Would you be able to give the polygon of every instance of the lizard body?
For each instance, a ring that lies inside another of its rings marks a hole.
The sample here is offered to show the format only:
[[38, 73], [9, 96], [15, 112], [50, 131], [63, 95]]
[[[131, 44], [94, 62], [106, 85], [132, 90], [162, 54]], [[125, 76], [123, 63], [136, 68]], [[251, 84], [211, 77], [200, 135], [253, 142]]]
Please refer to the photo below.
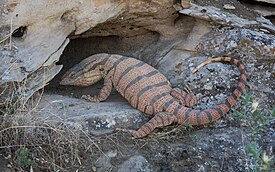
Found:
[[151, 66], [139, 60], [133, 58], [111, 54], [96, 54], [85, 59], [68, 71], [63, 77], [60, 83], [62, 85], [89, 86], [104, 78], [104, 85], [97, 96], [84, 95], [83, 98], [92, 102], [98, 102], [106, 100], [110, 94], [113, 87], [135, 108], [149, 115], [155, 115], [152, 119], [139, 128], [137, 131], [133, 130], [129, 130], [134, 138], [140, 138], [145, 136], [152, 132], [155, 128], [169, 125], [175, 122], [181, 124], [201, 125], [210, 123], [217, 120], [227, 113], [240, 97], [246, 83], [246, 76], [244, 66], [236, 59], [228, 57], [213, 58], [213, 59], [205, 61], [192, 71], [194, 73], [200, 68], [205, 65], [214, 62], [230, 62], [239, 67], [241, 73], [238, 86], [230, 96], [224, 102], [211, 108], [202, 111], [189, 108], [197, 103], [195, 97], [191, 90], [187, 88], [184, 90], [177, 88], [172, 88], [170, 83], [164, 75]]

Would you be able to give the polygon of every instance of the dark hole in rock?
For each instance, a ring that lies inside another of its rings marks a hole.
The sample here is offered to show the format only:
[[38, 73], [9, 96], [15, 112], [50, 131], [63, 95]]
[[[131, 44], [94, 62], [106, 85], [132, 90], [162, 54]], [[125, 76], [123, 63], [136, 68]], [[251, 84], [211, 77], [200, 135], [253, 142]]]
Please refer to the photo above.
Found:
[[19, 37], [19, 38], [24, 36], [25, 33], [26, 35], [27, 27], [26, 26], [22, 26], [18, 28], [12, 33], [12, 37]]
[[206, 9], [202, 9], [201, 11], [202, 13], [206, 13], [208, 11]]
[[270, 15], [272, 16], [265, 16], [265, 18], [269, 19], [275, 26], [275, 15]]

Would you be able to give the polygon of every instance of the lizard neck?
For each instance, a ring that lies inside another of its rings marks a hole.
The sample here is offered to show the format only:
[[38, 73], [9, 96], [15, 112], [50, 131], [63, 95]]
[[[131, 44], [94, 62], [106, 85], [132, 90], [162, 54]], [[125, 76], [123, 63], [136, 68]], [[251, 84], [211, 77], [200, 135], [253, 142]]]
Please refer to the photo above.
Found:
[[102, 58], [98, 61], [100, 61], [99, 64], [100, 65], [104, 66], [104, 69], [107, 71], [109, 71], [116, 68], [118, 64], [124, 60], [125, 58], [126, 60], [126, 57], [119, 55], [112, 54], [114, 55], [106, 54], [109, 56], [103, 56], [99, 57]]

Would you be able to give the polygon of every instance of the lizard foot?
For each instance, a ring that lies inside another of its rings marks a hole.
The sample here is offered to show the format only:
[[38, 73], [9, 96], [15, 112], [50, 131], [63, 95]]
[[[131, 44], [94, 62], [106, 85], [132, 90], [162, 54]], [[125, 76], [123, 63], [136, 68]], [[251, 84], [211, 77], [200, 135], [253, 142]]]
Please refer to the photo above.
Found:
[[86, 95], [82, 95], [81, 98], [86, 100], [90, 102], [97, 103], [99, 103], [100, 102], [98, 97], [96, 96]]
[[191, 107], [198, 103], [197, 102], [196, 98], [192, 91], [189, 87], [189, 86], [186, 85], [183, 90], [178, 88], [173, 88], [170, 94], [178, 101], [181, 105]]

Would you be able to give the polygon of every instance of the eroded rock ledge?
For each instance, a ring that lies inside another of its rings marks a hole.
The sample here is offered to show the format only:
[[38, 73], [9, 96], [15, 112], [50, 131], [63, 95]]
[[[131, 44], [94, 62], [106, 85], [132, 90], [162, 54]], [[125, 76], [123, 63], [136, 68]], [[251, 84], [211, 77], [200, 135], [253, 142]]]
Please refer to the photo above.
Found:
[[[12, 91], [8, 91], [10, 87], [10, 82], [30, 82], [28, 90], [37, 91], [37, 88], [41, 88], [57, 74], [60, 70], [61, 66], [55, 65], [69, 41], [68, 35], [80, 35], [87, 31], [104, 22], [119, 23], [120, 26], [126, 26], [120, 28], [121, 32], [120, 34], [130, 36], [134, 34], [143, 34], [144, 32], [155, 31], [164, 36], [168, 33], [162, 31], [159, 24], [170, 28], [176, 16], [176, 11], [173, 7], [173, 3], [167, 0], [151, 2], [139, 1], [106, 1], [102, 0], [88, 1], [22, 1], [2, 2], [0, 5], [0, 38], [1, 44], [0, 48], [1, 52], [0, 77], [1, 92], [1, 104], [8, 101], [7, 99]], [[112, 34], [112, 27], [101, 31], [102, 33], [95, 33], [99, 36]], [[45, 78], [38, 83], [28, 79], [30, 77], [38, 77]], [[39, 74], [38, 70], [43, 70], [43, 68], [50, 68], [44, 76]], [[26, 100], [31, 96], [27, 95]], [[128, 32], [130, 28], [133, 32]], [[23, 94], [27, 91], [23, 89]]]

